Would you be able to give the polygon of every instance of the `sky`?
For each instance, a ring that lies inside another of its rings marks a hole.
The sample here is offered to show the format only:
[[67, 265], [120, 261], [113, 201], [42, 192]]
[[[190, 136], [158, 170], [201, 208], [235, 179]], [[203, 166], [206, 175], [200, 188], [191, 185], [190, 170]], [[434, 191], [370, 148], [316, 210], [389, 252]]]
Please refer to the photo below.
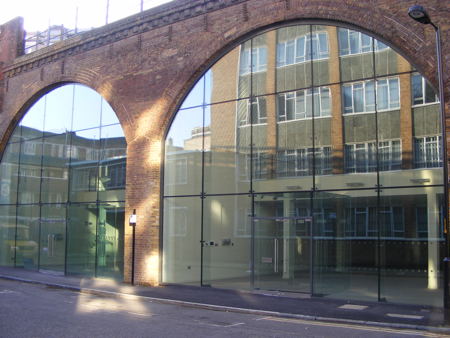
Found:
[[[31, 32], [44, 30], [50, 25], [63, 25], [69, 28], [75, 28], [75, 23], [78, 29], [87, 29], [104, 25], [106, 22], [106, 10], [107, 4], [109, 1], [108, 22], [112, 22], [122, 18], [139, 12], [141, 7], [141, 0], [0, 0], [0, 25], [18, 16], [24, 17], [25, 30]], [[142, 0], [144, 10], [169, 2], [169, 0]]]

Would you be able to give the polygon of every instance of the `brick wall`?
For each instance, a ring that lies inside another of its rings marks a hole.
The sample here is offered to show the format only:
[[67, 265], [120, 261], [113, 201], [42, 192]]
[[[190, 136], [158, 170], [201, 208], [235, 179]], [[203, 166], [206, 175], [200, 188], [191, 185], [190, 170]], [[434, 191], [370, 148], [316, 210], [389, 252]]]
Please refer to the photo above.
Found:
[[[258, 30], [288, 21], [315, 20], [338, 21], [369, 33], [391, 45], [404, 56], [435, 85], [437, 86], [434, 30], [430, 27], [418, 24], [408, 17], [407, 10], [414, 2], [409, 0], [381, 0], [375, 1], [341, 0], [176, 0], [171, 3], [103, 27], [28, 55], [20, 56], [22, 39], [21, 22], [17, 20], [3, 26], [0, 38], [0, 60], [3, 64], [0, 73], [0, 151], [3, 150], [15, 123], [32, 103], [49, 90], [63, 83], [78, 82], [97, 90], [109, 103], [117, 114], [124, 129], [128, 145], [126, 208], [127, 218], [133, 209], [137, 210], [136, 283], [157, 284], [159, 276], [159, 248], [161, 154], [164, 136], [178, 105], [201, 74], [216, 60], [233, 46]], [[450, 5], [444, 0], [423, 0], [422, 4], [428, 11], [434, 22], [442, 27], [445, 84], [447, 103], [450, 96]], [[126, 226], [125, 279], [129, 282], [131, 267], [131, 227]]]

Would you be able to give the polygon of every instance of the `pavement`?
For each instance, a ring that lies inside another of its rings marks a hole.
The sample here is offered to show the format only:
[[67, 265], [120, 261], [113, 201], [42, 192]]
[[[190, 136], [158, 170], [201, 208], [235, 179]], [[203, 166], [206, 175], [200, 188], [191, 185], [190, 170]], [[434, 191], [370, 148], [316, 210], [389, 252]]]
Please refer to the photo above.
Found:
[[302, 294], [263, 291], [239, 291], [204, 287], [171, 285], [155, 287], [132, 285], [111, 280], [95, 278], [83, 278], [71, 276], [61, 276], [18, 268], [0, 267], [0, 278], [5, 279], [38, 284], [80, 292], [112, 297], [136, 297], [162, 303], [201, 308], [212, 310], [254, 314], [286, 318], [293, 318], [309, 320], [397, 328], [425, 330], [450, 335], [450, 313], [442, 308], [416, 305], [406, 305], [381, 302], [370, 302], [338, 300], [320, 297], [310, 297]]

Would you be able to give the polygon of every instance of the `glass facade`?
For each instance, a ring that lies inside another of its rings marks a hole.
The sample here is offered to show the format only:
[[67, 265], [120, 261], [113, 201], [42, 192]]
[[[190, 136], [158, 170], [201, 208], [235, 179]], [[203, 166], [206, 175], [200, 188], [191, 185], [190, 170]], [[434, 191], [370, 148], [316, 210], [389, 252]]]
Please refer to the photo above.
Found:
[[0, 165], [0, 208], [2, 221], [0, 225], [0, 266], [13, 266], [61, 274], [75, 274], [123, 279], [124, 205], [125, 193], [126, 141], [117, 117], [111, 108], [98, 93], [82, 85], [72, 84], [60, 87], [43, 96], [27, 111], [9, 140]]
[[441, 133], [437, 98], [432, 88], [406, 60], [385, 44], [365, 34], [350, 29], [323, 25], [296, 25], [277, 29], [255, 36], [229, 52], [207, 71], [194, 87], [181, 106], [167, 134], [165, 149], [163, 236], [163, 282], [213, 286], [238, 289], [286, 290], [347, 299], [375, 300], [440, 306], [442, 301], [441, 263], [444, 253], [444, 240], [442, 227], [443, 179]]

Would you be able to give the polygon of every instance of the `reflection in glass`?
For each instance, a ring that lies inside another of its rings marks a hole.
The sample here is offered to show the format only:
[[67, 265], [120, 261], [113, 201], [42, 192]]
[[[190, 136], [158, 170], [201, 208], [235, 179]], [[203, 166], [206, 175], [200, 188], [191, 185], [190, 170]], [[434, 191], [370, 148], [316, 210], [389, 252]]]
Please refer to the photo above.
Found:
[[166, 198], [164, 201], [164, 222], [163, 243], [164, 251], [162, 261], [163, 259], [163, 282], [168, 283], [178, 283], [200, 285], [201, 253], [201, 245], [200, 241], [201, 237], [201, 201], [200, 197], [181, 197], [177, 198]]
[[117, 279], [121, 279], [123, 275], [124, 232], [125, 214], [124, 203], [103, 203], [98, 205], [97, 251], [97, 276]]
[[[111, 107], [94, 91], [84, 86], [72, 84], [60, 87], [48, 93], [32, 106], [14, 130], [3, 154], [0, 166], [0, 206], [3, 223], [0, 227], [0, 266], [16, 265], [30, 269], [44, 270], [59, 274], [66, 272], [90, 275], [95, 274], [120, 279], [123, 274], [123, 239], [126, 144], [123, 132]], [[69, 194], [71, 202], [93, 202], [89, 204], [72, 204], [68, 207]], [[100, 115], [103, 123], [110, 126], [100, 128]], [[97, 199], [109, 202], [98, 205]], [[74, 122], [72, 127], [72, 115], [74, 111]], [[69, 229], [66, 235], [66, 225]]]
[[[380, 215], [381, 257], [381, 297], [387, 301], [404, 303], [421, 304], [428, 304], [441, 307], [442, 299], [441, 263], [445, 252], [445, 246], [442, 217], [442, 187], [430, 188], [417, 187], [410, 189], [387, 189], [382, 192], [379, 211]], [[402, 288], [400, 293], [398, 289], [399, 284]]]
[[203, 228], [204, 228], [203, 235], [203, 285], [210, 285], [216, 287], [221, 287], [243, 289], [248, 289], [250, 285], [251, 272], [249, 268], [251, 264], [251, 198], [245, 196], [225, 196], [209, 197], [204, 201]]
[[[14, 266], [15, 262], [16, 250], [16, 236], [17, 232], [16, 221], [16, 207], [7, 205], [8, 206], [0, 205], [0, 221], [1, 219], [0, 228], [0, 266]], [[22, 233], [27, 231], [25, 230], [21, 230], [25, 228], [19, 227], [21, 234], [18, 236], [21, 238], [26, 238], [25, 234]], [[18, 250], [22, 255], [20, 248], [19, 250]], [[31, 243], [28, 244], [32, 245]]]
[[102, 127], [101, 134], [102, 135], [101, 140], [99, 176], [99, 200], [106, 201], [117, 201], [124, 200], [126, 168], [126, 141], [122, 129], [119, 124], [114, 126]]
[[278, 194], [261, 194], [255, 196], [255, 215], [252, 219], [254, 228], [254, 287], [271, 290], [276, 289], [301, 292], [311, 292], [310, 278], [311, 220], [311, 204], [310, 193], [280, 193]]
[[201, 170], [202, 164], [202, 156], [203, 146], [208, 147], [208, 143], [203, 141], [203, 108], [198, 108], [181, 110], [172, 124], [171, 128], [166, 139], [165, 150], [165, 177], [164, 194], [168, 196], [173, 195], [192, 195], [201, 193], [201, 186], [202, 174]]
[[66, 270], [68, 274], [76, 274], [86, 276], [95, 276], [95, 268], [97, 224], [97, 205], [93, 203], [91, 204], [70, 204], [67, 209], [67, 237]]
[[19, 205], [17, 209], [16, 242], [15, 243], [16, 248], [15, 257], [15, 266], [24, 268], [28, 270], [37, 270], [38, 266], [39, 229], [40, 225], [39, 212], [39, 205], [31, 205], [23, 206]]
[[77, 132], [72, 134], [70, 152], [71, 156], [70, 163], [70, 189], [69, 200], [75, 202], [96, 201], [98, 188], [98, 168], [100, 145], [100, 128], [93, 129]]
[[64, 204], [54, 204], [52, 205], [44, 205], [41, 207], [40, 242], [40, 270], [49, 270], [58, 272], [63, 274], [65, 269], [65, 256], [66, 234], [66, 208]]
[[[229, 244], [237, 243], [233, 228], [245, 233], [253, 248], [247, 273], [256, 288], [298, 291], [344, 299], [387, 300], [420, 304], [436, 304], [434, 295], [439, 293], [425, 288], [423, 282], [439, 284], [435, 263], [439, 261], [442, 250], [429, 233], [438, 222], [441, 197], [432, 189], [443, 190], [442, 145], [437, 97], [432, 88], [408, 62], [385, 44], [364, 33], [340, 27], [316, 25], [292, 25], [267, 31], [251, 38], [235, 48], [211, 68], [188, 95], [183, 107], [197, 105], [197, 109], [181, 109], [175, 118], [166, 141], [165, 195], [174, 197], [164, 201], [173, 207], [188, 200], [180, 195], [194, 195], [203, 201], [185, 208], [180, 204], [176, 217], [165, 209], [164, 232], [169, 234], [193, 214], [204, 221], [190, 247], [182, 247], [188, 257], [198, 242], [204, 240], [202, 250], [198, 252], [202, 274], [188, 277], [205, 285], [239, 288], [249, 288], [248, 278], [243, 271], [246, 257], [241, 249], [228, 255]], [[406, 297], [400, 297], [401, 268], [398, 257], [405, 257], [405, 268], [417, 269], [415, 273], [405, 273]], [[178, 258], [184, 255], [166, 237], [163, 250], [169, 257], [174, 249]], [[400, 196], [407, 197], [406, 186], [417, 205], [412, 209], [402, 205]], [[162, 268], [175, 276], [167, 259]], [[183, 283], [183, 278], [178, 276], [171, 281]], [[252, 223], [244, 216], [253, 214]], [[411, 226], [418, 229], [414, 235], [410, 230]], [[191, 167], [196, 176], [188, 172]]]
[[358, 190], [360, 191], [334, 192], [326, 192], [315, 194], [313, 202], [314, 206], [313, 221], [314, 249], [314, 293], [325, 296], [350, 299], [378, 300], [377, 237], [378, 233], [376, 216], [377, 204], [377, 194], [372, 190]]

